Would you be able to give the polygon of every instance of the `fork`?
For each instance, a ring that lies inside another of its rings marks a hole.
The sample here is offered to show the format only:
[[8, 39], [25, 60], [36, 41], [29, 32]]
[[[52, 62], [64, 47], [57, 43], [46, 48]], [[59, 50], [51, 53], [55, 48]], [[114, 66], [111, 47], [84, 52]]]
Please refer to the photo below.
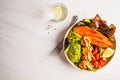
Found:
[[[61, 41], [57, 43], [57, 44], [53, 50], [52, 53], [56, 53], [54, 52], [57, 51], [57, 55], [59, 55], [63, 49], [63, 38]], [[76, 15], [74, 16], [73, 16], [71, 21], [67, 29], [68, 30], [71, 26], [75, 24], [78, 19], [78, 16]]]

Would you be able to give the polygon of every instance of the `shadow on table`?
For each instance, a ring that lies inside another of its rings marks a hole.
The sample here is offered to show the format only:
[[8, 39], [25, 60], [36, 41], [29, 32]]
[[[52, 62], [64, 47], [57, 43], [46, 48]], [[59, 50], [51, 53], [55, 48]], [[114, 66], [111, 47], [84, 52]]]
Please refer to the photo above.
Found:
[[74, 25], [78, 19], [79, 18], [75, 15], [76, 16], [73, 16], [70, 23], [66, 28], [65, 30], [64, 28], [63, 32], [62, 30], [58, 36], [57, 41], [56, 39], [57, 44], [53, 50], [50, 54], [51, 55], [55, 55], [59, 56], [62, 61], [66, 63], [68, 63], [67, 59], [65, 57], [63, 47], [63, 41], [64, 37], [66, 34], [67, 30], [71, 27], [73, 26], [71, 25]]

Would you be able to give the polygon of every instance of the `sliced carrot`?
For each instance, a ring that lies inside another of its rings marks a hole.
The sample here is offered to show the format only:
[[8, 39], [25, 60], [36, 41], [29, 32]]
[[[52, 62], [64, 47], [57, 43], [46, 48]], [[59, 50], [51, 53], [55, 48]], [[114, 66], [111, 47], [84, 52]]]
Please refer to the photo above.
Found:
[[76, 26], [78, 27], [74, 27], [73, 30], [75, 32], [82, 36], [86, 36], [91, 38], [92, 42], [91, 41], [92, 44], [106, 48], [107, 47], [113, 47], [113, 43], [109, 40], [110, 39], [106, 37], [101, 33], [88, 27], [82, 26]]

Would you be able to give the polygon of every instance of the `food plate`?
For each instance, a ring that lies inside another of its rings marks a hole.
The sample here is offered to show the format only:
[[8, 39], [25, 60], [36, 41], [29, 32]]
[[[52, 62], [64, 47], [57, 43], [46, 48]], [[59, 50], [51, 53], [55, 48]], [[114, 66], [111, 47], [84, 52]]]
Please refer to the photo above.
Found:
[[84, 19], [76, 23], [70, 27], [66, 33], [65, 37], [64, 38], [63, 45], [64, 53], [68, 61], [76, 68], [81, 69], [79, 70], [84, 70], [96, 72], [98, 70], [102, 68], [109, 63], [113, 56], [114, 56], [116, 47], [116, 41], [114, 35], [116, 27], [112, 24], [109, 26], [108, 26], [106, 21], [101, 19], [101, 17], [97, 14], [95, 17], [90, 19], [91, 18]]

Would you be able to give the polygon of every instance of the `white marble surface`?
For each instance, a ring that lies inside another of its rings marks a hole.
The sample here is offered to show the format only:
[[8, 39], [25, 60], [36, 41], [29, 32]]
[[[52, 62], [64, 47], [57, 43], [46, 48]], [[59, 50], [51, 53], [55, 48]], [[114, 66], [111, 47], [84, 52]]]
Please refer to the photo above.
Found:
[[[120, 75], [120, 49], [119, 51], [120, 43], [120, 16], [119, 18], [120, 12], [120, 7], [119, 0], [0, 0], [0, 80], [114, 80], [119, 80], [120, 78], [119, 73]], [[116, 32], [115, 34], [117, 42], [117, 49], [115, 55], [110, 63], [106, 66], [100, 70], [98, 72], [94, 73], [78, 70], [72, 67], [65, 59], [63, 53], [58, 56], [51, 54], [51, 52], [59, 41], [62, 39], [63, 33], [61, 34], [62, 31], [68, 26], [71, 19], [73, 15], [78, 15], [80, 20], [87, 17], [91, 18], [95, 16], [97, 13], [104, 19], [108, 21], [108, 23], [112, 23], [116, 25]], [[69, 12], [67, 17], [64, 21], [60, 22], [55, 22], [51, 21], [51, 18], [49, 18], [49, 11], [52, 4], [59, 2], [64, 3], [67, 7]], [[45, 30], [48, 26], [49, 25], [53, 27], [48, 30]]]

